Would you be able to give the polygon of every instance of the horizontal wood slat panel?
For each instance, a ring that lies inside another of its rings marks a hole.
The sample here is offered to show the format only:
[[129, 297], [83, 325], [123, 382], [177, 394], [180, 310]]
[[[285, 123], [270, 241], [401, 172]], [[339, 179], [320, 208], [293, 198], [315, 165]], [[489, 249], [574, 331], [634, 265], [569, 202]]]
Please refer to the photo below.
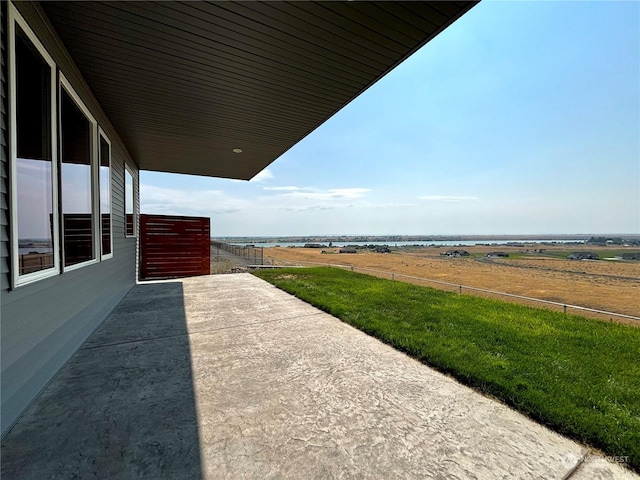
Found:
[[210, 219], [202, 217], [189, 217], [141, 214], [140, 219], [140, 276], [142, 280], [196, 276], [210, 274]]

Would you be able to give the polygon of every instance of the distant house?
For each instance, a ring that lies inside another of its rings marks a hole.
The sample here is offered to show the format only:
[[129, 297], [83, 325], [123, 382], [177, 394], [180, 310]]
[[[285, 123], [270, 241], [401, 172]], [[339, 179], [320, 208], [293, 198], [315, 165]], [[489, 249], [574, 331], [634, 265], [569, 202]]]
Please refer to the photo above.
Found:
[[385, 245], [386, 246], [378, 246], [374, 248], [374, 252], [377, 253], [390, 253], [391, 251], [389, 247]]
[[340, 248], [339, 253], [348, 253], [353, 254], [357, 253], [357, 251], [355, 247], [351, 247], [348, 246]]
[[508, 258], [509, 256], [509, 254], [504, 252], [491, 252], [487, 254], [486, 257], [491, 258]]
[[439, 254], [442, 255], [452, 257], [457, 257], [468, 256], [470, 255], [468, 251], [462, 250], [448, 250], [447, 252]]
[[574, 252], [567, 256], [567, 259], [574, 260], [598, 260], [599, 258], [598, 254], [591, 252]]

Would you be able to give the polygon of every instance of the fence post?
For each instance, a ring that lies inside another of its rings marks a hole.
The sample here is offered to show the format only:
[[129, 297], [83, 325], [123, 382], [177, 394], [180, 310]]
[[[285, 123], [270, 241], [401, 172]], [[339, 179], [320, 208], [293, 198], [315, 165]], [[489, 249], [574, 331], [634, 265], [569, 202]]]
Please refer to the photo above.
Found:
[[354, 266], [352, 264], [351, 266], [351, 272], [355, 271], [354, 270]]
[[563, 312], [566, 316], [567, 312], [567, 305], [563, 305]]
[[395, 280], [395, 275], [396, 274], [392, 273], [392, 280]]
[[460, 285], [459, 288], [459, 294], [462, 294], [462, 285]]

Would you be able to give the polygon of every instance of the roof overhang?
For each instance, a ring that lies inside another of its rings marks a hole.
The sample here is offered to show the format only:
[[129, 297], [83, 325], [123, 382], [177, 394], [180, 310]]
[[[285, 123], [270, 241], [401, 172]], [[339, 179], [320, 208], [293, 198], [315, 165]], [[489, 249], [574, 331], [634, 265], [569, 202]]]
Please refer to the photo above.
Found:
[[471, 8], [477, 2], [155, 2], [42, 2], [40, 3], [140, 169], [242, 179], [250, 179]]

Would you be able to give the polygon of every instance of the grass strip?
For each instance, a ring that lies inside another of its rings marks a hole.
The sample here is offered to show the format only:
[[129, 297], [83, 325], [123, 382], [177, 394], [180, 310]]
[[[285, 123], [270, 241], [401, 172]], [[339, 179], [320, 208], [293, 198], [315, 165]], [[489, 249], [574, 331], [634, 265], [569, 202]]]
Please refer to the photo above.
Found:
[[255, 275], [357, 328], [484, 393], [494, 396], [528, 416], [574, 439], [602, 450], [606, 455], [626, 457], [629, 466], [640, 473], [640, 328], [594, 320], [495, 300], [457, 294], [327, 267], [256, 270]]

